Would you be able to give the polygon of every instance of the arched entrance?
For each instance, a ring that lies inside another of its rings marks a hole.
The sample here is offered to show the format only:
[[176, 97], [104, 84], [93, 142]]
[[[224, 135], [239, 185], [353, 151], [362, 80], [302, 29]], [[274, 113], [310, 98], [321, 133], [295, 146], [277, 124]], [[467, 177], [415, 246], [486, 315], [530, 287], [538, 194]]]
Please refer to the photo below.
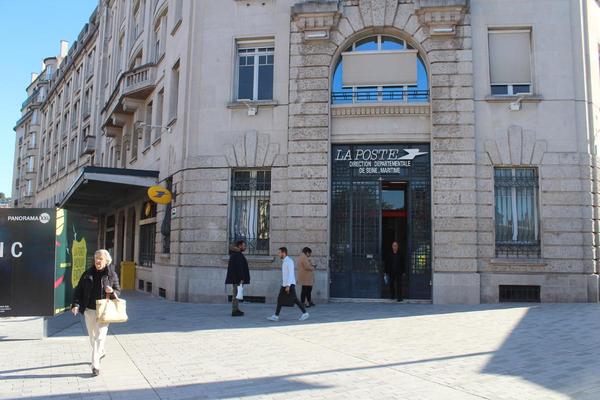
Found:
[[[331, 78], [331, 104], [334, 121], [332, 125], [331, 169], [330, 258], [330, 296], [336, 298], [382, 298], [431, 299], [431, 164], [428, 126], [429, 82], [427, 68], [417, 49], [404, 39], [386, 34], [363, 36], [343, 49]], [[397, 242], [404, 274], [397, 284], [384, 278], [386, 259], [390, 259], [392, 242]], [[395, 114], [412, 108], [422, 110], [420, 129], [426, 136], [410, 136], [410, 128], [403, 134], [395, 134], [394, 125], [411, 124], [410, 117]], [[345, 121], [339, 121], [340, 108], [347, 109], [354, 124], [362, 127], [358, 130], [344, 129]], [[391, 109], [392, 114], [382, 116], [377, 113], [389, 113]]]

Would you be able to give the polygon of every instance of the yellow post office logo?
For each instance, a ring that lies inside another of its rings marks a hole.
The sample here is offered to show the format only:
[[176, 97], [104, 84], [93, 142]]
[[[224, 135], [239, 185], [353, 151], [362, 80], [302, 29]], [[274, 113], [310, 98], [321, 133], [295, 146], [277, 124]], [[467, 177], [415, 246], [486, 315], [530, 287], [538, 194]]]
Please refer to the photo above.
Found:
[[171, 202], [172, 196], [171, 192], [167, 189], [161, 186], [153, 186], [148, 188], [147, 194], [152, 201], [159, 204], [167, 204]]

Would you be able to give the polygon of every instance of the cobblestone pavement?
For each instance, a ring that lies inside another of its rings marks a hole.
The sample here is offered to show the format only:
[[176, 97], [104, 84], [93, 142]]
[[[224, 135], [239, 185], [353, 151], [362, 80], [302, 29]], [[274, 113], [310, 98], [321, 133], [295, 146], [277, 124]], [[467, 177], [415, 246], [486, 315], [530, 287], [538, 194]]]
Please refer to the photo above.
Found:
[[320, 304], [310, 310], [311, 318], [304, 322], [297, 321], [298, 309], [283, 308], [281, 321], [275, 324], [264, 319], [273, 312], [273, 305], [245, 304], [246, 317], [230, 318], [228, 305], [185, 304], [172, 302], [138, 293], [127, 293], [130, 322], [111, 325], [100, 377], [91, 377], [89, 364], [90, 350], [81, 321], [45, 340], [31, 339], [40, 328], [39, 319], [0, 319], [0, 399], [24, 398], [51, 399], [322, 399], [600, 399], [600, 304], [580, 304], [449, 306], [362, 303]]

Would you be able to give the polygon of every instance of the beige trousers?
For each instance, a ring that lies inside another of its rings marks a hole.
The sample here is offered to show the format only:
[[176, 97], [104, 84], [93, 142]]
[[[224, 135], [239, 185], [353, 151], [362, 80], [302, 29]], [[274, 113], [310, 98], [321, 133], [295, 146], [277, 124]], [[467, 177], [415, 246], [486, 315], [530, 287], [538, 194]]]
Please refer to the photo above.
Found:
[[88, 333], [92, 350], [92, 368], [100, 370], [100, 359], [105, 351], [104, 349], [109, 323], [99, 323], [96, 314], [96, 310], [86, 309], [84, 313], [86, 326]]

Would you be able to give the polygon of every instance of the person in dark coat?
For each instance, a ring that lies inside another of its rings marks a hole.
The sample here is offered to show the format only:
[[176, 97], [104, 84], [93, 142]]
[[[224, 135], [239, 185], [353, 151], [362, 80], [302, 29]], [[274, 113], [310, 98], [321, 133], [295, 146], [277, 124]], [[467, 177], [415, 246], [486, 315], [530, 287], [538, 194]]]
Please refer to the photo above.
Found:
[[100, 249], [95, 252], [94, 259], [94, 266], [88, 269], [82, 274], [77, 286], [74, 290], [71, 311], [75, 316], [79, 313], [84, 314], [86, 327], [92, 348], [92, 361], [91, 366], [93, 375], [96, 376], [100, 374], [100, 361], [105, 355], [104, 346], [108, 330], [109, 323], [100, 323], [97, 318], [96, 311], [96, 301], [104, 298], [108, 296], [113, 299], [120, 294], [121, 289], [118, 276], [111, 264], [112, 260], [110, 253], [104, 249]]
[[392, 299], [396, 298], [398, 302], [403, 300], [402, 287], [402, 278], [405, 273], [404, 264], [404, 259], [403, 255], [399, 250], [399, 244], [395, 240], [392, 244], [392, 251], [387, 256], [385, 262], [385, 273], [388, 276], [390, 289], [390, 298]]
[[236, 242], [235, 246], [231, 248], [225, 284], [231, 284], [233, 288], [232, 295], [232, 317], [244, 316], [244, 312], [239, 309], [239, 301], [236, 297], [238, 292], [238, 287], [241, 285], [246, 285], [250, 283], [250, 277], [248, 263], [243, 253], [246, 249], [246, 243], [243, 239]]

